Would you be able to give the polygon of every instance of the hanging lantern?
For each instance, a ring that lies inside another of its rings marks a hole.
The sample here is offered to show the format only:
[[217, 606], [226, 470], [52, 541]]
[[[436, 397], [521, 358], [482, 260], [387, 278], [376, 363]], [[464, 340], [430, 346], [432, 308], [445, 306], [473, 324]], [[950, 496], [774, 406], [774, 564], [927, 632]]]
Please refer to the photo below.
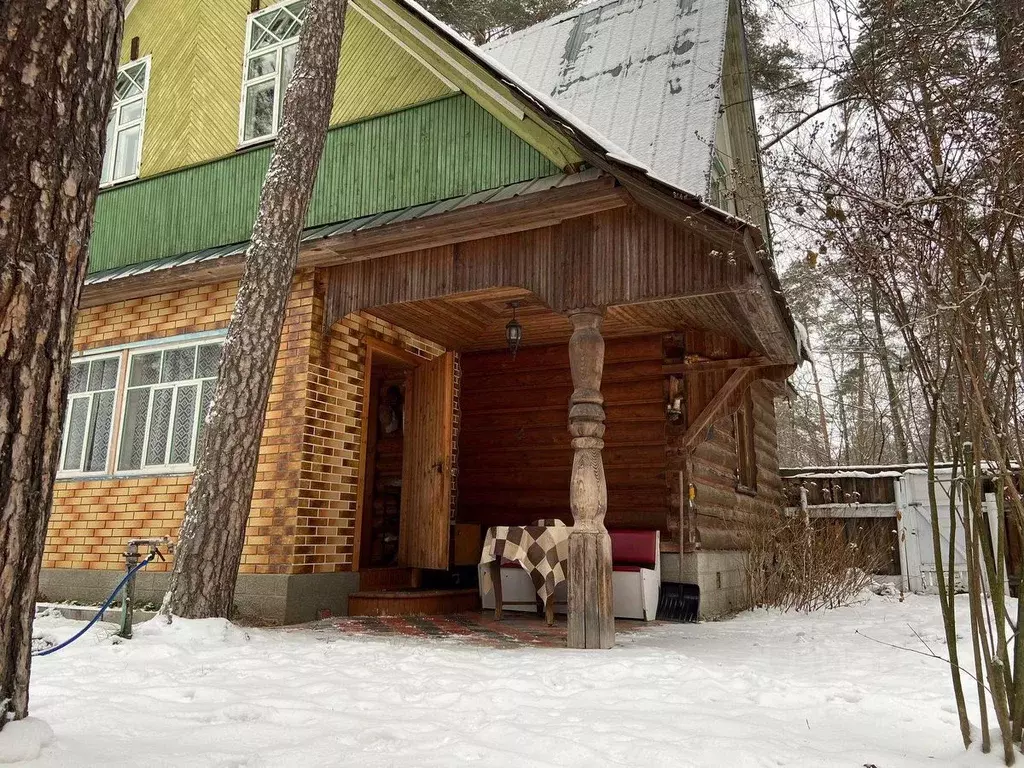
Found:
[[517, 321], [516, 312], [519, 305], [519, 301], [509, 302], [509, 306], [512, 310], [512, 318], [507, 324], [505, 328], [507, 345], [511, 354], [514, 359], [522, 340], [523, 330], [522, 325]]

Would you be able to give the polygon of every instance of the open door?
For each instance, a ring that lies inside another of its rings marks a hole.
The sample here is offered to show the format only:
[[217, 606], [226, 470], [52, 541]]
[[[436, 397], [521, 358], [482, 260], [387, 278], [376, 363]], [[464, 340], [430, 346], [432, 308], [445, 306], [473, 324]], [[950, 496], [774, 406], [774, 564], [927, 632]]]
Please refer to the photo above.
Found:
[[449, 566], [450, 514], [453, 449], [454, 353], [449, 352], [433, 360], [420, 364], [412, 373], [405, 399], [405, 443], [403, 451], [403, 471], [400, 519], [399, 560], [402, 566], [446, 570]]

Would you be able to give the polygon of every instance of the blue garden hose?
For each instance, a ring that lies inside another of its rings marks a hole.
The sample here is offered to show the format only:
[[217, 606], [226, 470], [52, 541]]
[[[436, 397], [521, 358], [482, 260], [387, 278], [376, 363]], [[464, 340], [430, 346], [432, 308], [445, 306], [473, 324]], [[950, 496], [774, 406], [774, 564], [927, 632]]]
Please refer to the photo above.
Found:
[[55, 646], [39, 651], [32, 652], [31, 656], [44, 656], [60, 650], [69, 645], [86, 633], [100, 618], [111, 604], [128, 581], [139, 571], [150, 563], [157, 554], [152, 553], [128, 571], [99, 609], [95, 616], [79, 631], [69, 639]]

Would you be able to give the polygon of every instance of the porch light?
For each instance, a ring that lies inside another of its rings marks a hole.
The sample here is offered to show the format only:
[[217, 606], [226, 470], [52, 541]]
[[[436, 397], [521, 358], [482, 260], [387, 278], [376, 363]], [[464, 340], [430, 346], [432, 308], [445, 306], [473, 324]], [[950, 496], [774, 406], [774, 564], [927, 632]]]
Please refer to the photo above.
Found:
[[519, 305], [519, 301], [513, 301], [508, 305], [512, 310], [513, 315], [511, 320], [507, 324], [505, 329], [506, 333], [506, 339], [509, 350], [514, 360], [522, 339], [523, 329], [516, 317], [516, 312]]

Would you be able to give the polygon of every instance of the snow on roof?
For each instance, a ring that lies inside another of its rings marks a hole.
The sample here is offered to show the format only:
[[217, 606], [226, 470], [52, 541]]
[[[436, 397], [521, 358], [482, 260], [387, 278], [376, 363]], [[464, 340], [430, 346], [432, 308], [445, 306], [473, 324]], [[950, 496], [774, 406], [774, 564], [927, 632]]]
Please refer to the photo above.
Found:
[[624, 150], [624, 154], [650, 169], [650, 174], [677, 188], [698, 196], [707, 196], [715, 131], [721, 99], [721, 81], [729, 0], [600, 0], [483, 46], [487, 53], [583, 123]]
[[806, 326], [797, 319], [793, 318], [793, 327], [797, 341], [798, 353], [798, 357], [813, 364], [815, 361], [814, 355], [809, 340], [809, 335]]

